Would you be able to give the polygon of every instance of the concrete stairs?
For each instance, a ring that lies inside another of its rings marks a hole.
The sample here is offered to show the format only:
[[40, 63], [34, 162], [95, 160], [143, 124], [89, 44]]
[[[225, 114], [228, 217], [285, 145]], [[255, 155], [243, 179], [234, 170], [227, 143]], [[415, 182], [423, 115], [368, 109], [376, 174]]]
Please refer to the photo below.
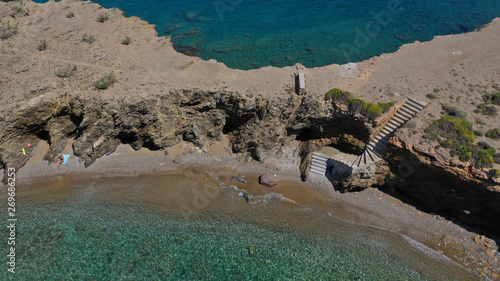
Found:
[[424, 108], [425, 104], [414, 100], [410, 98], [408, 98], [404, 105], [396, 112], [378, 134], [370, 141], [361, 155], [356, 158], [352, 165], [353, 168], [359, 168], [373, 163], [381, 159], [381, 154], [387, 143], [394, 133], [394, 132], [408, 121], [416, 114]]
[[324, 176], [326, 174], [327, 162], [330, 158], [318, 152], [313, 152], [312, 157], [311, 166], [309, 172], [312, 173], [319, 174]]

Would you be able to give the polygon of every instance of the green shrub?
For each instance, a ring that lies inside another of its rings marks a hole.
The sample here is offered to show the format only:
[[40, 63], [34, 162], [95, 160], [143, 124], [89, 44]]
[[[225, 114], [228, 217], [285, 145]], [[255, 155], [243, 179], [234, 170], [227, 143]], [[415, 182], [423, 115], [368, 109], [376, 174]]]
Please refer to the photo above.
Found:
[[486, 132], [485, 136], [492, 139], [496, 140], [500, 139], [500, 129], [498, 128], [494, 129], [492, 129]]
[[131, 38], [130, 37], [126, 37], [121, 43], [125, 45], [129, 45], [131, 42]]
[[500, 164], [500, 153], [498, 153], [493, 156], [494, 163]]
[[[497, 154], [495, 149], [484, 142], [480, 142], [476, 145], [474, 145], [475, 139], [474, 134], [480, 134], [477, 132], [471, 132], [471, 124], [465, 119], [452, 116], [445, 116], [433, 122], [429, 127], [425, 129], [425, 138], [439, 141], [441, 147], [450, 148], [450, 156], [457, 156], [462, 161], [471, 161], [477, 168], [490, 167], [493, 162]], [[445, 139], [440, 139], [441, 136]]]
[[100, 13], [97, 19], [97, 21], [103, 23], [109, 19], [109, 14], [105, 13]]
[[9, 21], [5, 22], [4, 22], [0, 19], [1, 26], [0, 27], [0, 39], [4, 40], [9, 38], [13, 36], [18, 33], [18, 24], [14, 25], [16, 26], [11, 25]]
[[442, 106], [442, 107], [448, 115], [453, 116], [459, 118], [467, 118], [468, 115], [457, 107], [453, 107], [445, 105]]
[[341, 90], [337, 88], [333, 88], [335, 89], [332, 89], [325, 94], [325, 100], [329, 100], [331, 99], [334, 101], [342, 101], [346, 102], [350, 99], [352, 98], [352, 94], [350, 92]]
[[91, 35], [90, 36], [85, 33], [82, 40], [84, 42], [91, 44], [95, 41], [95, 37]]
[[490, 147], [486, 149], [485, 149], [488, 153], [490, 156], [494, 157], [496, 154], [496, 149], [494, 147]]
[[440, 91], [440, 89], [435, 88], [433, 91], [435, 93], [441, 92]]
[[73, 75], [77, 68], [77, 66], [69, 66], [69, 64], [66, 68], [58, 69], [56, 72], [56, 76], [63, 78], [71, 77]]
[[478, 124], [483, 125], [486, 123], [481, 119], [477, 119], [476, 122]]
[[483, 100], [486, 102], [484, 103], [491, 104], [500, 105], [500, 92], [498, 92], [496, 93], [483, 95]]
[[478, 105], [478, 107], [473, 111], [478, 114], [482, 114], [490, 116], [495, 116], [497, 113], [497, 109], [492, 105], [488, 105], [483, 103], [483, 104]]
[[500, 177], [500, 171], [497, 169], [493, 169], [490, 171], [490, 175], [492, 178], [496, 178], [495, 179]]
[[349, 100], [348, 104], [350, 111], [354, 112], [355, 113], [361, 113], [367, 106], [366, 102], [360, 99], [354, 98], [353, 98]]
[[350, 111], [356, 114], [362, 114], [373, 119], [374, 119], [380, 116], [384, 113], [390, 110], [390, 109], [394, 104], [394, 102], [382, 103], [377, 104], [366, 102], [360, 99], [354, 98], [350, 92], [341, 90], [336, 88], [331, 90], [325, 94], [325, 100], [332, 100], [335, 102], [341, 102], [345, 103]]
[[432, 94], [427, 94], [426, 97], [430, 99], [435, 99], [438, 97], [436, 95]]
[[366, 106], [366, 110], [364, 107], [365, 115], [374, 119], [382, 115], [383, 113], [382, 109], [376, 104], [372, 103], [368, 103]]
[[475, 167], [479, 169], [482, 168], [486, 168], [491, 167], [493, 163], [494, 163], [493, 158], [486, 150], [480, 150], [478, 154], [479, 154], [477, 160], [476, 158]]
[[15, 13], [22, 13], [24, 11], [21, 7], [15, 6], [13, 6], [12, 9]]
[[390, 109], [394, 104], [394, 102], [390, 102], [386, 103], [380, 103], [376, 104], [381, 108], [382, 113], [385, 113], [389, 111]]
[[76, 15], [72, 12], [69, 12], [66, 16], [66, 18], [72, 18]]
[[478, 130], [474, 130], [473, 132], [475, 136], [483, 137], [482, 136], [484, 135], [482, 131]]
[[116, 82], [116, 80], [114, 77], [113, 73], [111, 73], [101, 78], [94, 83], [94, 85], [95, 89], [100, 90], [104, 90], [109, 88], [112, 84]]
[[453, 139], [466, 141], [468, 144], [472, 144], [475, 140], [474, 134], [471, 130], [471, 124], [465, 119], [452, 116], [445, 116], [433, 122], [429, 127], [425, 129], [425, 132], [429, 134], [433, 134], [449, 139]]
[[38, 44], [38, 49], [39, 51], [43, 51], [47, 49], [48, 47], [47, 41], [44, 39], [45, 40], [41, 40], [39, 46]]

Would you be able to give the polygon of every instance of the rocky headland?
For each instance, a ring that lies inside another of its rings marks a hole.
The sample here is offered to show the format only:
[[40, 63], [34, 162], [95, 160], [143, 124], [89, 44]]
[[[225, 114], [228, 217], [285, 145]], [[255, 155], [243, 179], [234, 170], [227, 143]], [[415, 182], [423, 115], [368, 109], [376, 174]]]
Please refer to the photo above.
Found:
[[[325, 146], [332, 146], [346, 153], [360, 154], [373, 135], [379, 131], [397, 106], [409, 97], [428, 102], [427, 106], [391, 138], [381, 161], [368, 173], [342, 177], [335, 181], [335, 189], [345, 191], [376, 187], [402, 198], [426, 211], [459, 219], [469, 225], [480, 225], [488, 233], [494, 236], [500, 233], [500, 182], [491, 171], [500, 167], [496, 162], [479, 168], [472, 160], [450, 155], [450, 147], [443, 147], [437, 138], [429, 138], [427, 128], [438, 119], [450, 113], [443, 106], [457, 107], [476, 130], [487, 132], [498, 127], [496, 115], [486, 115], [477, 109], [486, 95], [500, 91], [500, 18], [468, 34], [440, 36], [428, 42], [417, 42], [403, 46], [395, 53], [382, 55], [363, 62], [306, 69], [307, 95], [296, 95], [294, 76], [300, 66], [280, 68], [269, 67], [246, 71], [230, 69], [215, 60], [206, 61], [176, 52], [168, 37], [158, 37], [154, 27], [136, 17], [126, 17], [119, 9], [105, 9], [94, 3], [68, 0], [38, 4], [29, 1], [0, 3], [2, 38], [0, 43], [0, 163], [4, 171], [7, 167], [22, 169], [32, 156], [38, 143], [45, 141], [50, 145], [44, 159], [51, 163], [72, 138], [72, 153], [89, 167], [102, 156], [112, 154], [120, 144], [127, 144], [136, 150], [143, 148], [159, 152], [182, 142], [189, 142], [203, 149], [225, 137], [231, 152], [246, 160], [251, 159], [262, 162], [279, 156], [283, 147], [298, 147], [302, 163], [296, 167], [304, 180], [308, 177], [308, 167], [311, 153]], [[373, 116], [331, 99], [325, 99], [325, 94], [332, 88], [348, 90], [357, 98], [370, 103], [385, 103], [393, 101], [396, 105], [380, 116]], [[475, 140], [500, 150], [500, 141], [477, 133]]]

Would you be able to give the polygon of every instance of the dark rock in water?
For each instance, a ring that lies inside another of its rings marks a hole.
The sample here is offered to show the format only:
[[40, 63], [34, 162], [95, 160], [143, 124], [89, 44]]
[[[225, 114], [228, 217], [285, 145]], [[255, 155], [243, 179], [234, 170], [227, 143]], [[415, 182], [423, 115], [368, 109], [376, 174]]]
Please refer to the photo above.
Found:
[[411, 28], [412, 31], [421, 31], [423, 28], [423, 26], [419, 25], [415, 25], [417, 24], [411, 26]]
[[183, 162], [183, 157], [182, 155], [178, 155], [173, 161], [173, 163], [178, 164], [182, 164]]
[[241, 178], [233, 177], [230, 179], [234, 180], [239, 181], [243, 183], [247, 183], [247, 180]]
[[186, 12], [183, 16], [184, 19], [188, 21], [194, 21], [198, 18], [199, 14], [199, 12], [195, 11], [190, 11]]
[[275, 177], [271, 175], [267, 174], [261, 174], [259, 178], [259, 184], [264, 185], [271, 187], [276, 185], [277, 183], [277, 181]]
[[182, 25], [170, 25], [166, 27], [164, 31], [166, 35], [167, 34], [170, 34], [179, 29], [183, 27]]
[[411, 39], [412, 38], [411, 35], [410, 35], [406, 33], [399, 33], [397, 34], [393, 34], [393, 36], [397, 39], [401, 41], [407, 41]]
[[195, 19], [197, 23], [198, 22], [204, 23], [211, 22], [215, 21], [215, 19], [211, 17], [204, 16], [200, 16]]
[[183, 244], [186, 239], [187, 239], [187, 235], [181, 233], [179, 234], [178, 234], [173, 237], [174, 241], [178, 244]]
[[176, 51], [189, 56], [199, 56], [201, 50], [191, 46], [183, 45], [175, 45], [174, 43], [174, 48]]
[[247, 202], [248, 203], [255, 203], [255, 198], [251, 195], [245, 192], [243, 192], [242, 196]]
[[248, 248], [248, 251], [250, 256], [254, 256], [257, 252], [257, 250], [256, 246], [252, 244], [252, 246], [251, 244]]
[[314, 54], [318, 52], [319, 50], [319, 48], [315, 47], [309, 47], [305, 49], [307, 50], [306, 51], [310, 54]]

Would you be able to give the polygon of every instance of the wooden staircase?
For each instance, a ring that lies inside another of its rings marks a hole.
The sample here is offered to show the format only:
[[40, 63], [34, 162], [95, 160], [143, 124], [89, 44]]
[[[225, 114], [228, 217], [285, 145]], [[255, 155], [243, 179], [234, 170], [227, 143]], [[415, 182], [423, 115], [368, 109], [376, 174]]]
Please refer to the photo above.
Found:
[[355, 159], [351, 166], [357, 168], [369, 165], [381, 159], [381, 154], [387, 143], [390, 138], [394, 134], [395, 130], [402, 126], [416, 114], [423, 109], [425, 105], [410, 98], [408, 98], [402, 107], [396, 112], [382, 129], [368, 144], [362, 154]]

